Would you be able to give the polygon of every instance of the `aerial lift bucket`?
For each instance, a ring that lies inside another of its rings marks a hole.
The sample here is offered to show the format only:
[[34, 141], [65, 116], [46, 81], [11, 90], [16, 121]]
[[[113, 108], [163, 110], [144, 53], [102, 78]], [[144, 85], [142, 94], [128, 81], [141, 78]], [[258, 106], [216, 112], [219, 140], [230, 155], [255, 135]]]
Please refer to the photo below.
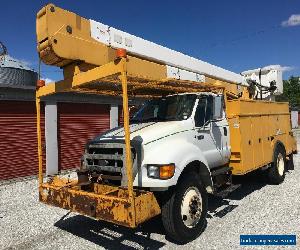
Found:
[[[74, 181], [56, 176], [44, 183], [43, 178], [41, 128], [40, 121], [40, 97], [45, 96], [48, 88], [51, 93], [55, 93], [57, 85], [41, 87], [37, 90], [36, 100], [37, 116], [38, 149], [39, 169], [39, 198], [41, 202], [51, 205], [59, 207], [98, 219], [133, 228], [145, 221], [161, 213], [161, 211], [154, 194], [150, 192], [133, 188], [132, 168], [132, 164], [130, 142], [129, 119], [127, 87], [126, 61], [122, 52], [119, 65], [121, 65], [120, 74], [122, 84], [125, 140], [126, 163], [127, 187], [115, 186], [97, 183], [82, 183], [79, 179]], [[112, 64], [107, 66], [100, 66], [98, 75], [101, 79], [101, 72], [108, 73], [111, 66], [111, 71], [115, 73], [116, 65]]]

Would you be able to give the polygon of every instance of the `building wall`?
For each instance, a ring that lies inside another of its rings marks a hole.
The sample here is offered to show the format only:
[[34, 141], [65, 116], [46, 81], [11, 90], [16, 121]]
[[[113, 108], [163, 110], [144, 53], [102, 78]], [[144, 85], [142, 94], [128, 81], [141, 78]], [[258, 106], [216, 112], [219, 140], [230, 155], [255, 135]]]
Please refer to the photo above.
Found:
[[[79, 95], [67, 93], [68, 94], [58, 94], [42, 99], [42, 131], [45, 136], [43, 136], [43, 148], [44, 170], [49, 174], [56, 174], [58, 170], [78, 167], [85, 143], [96, 135], [118, 125], [118, 106], [121, 102], [119, 98], [100, 97], [95, 95]], [[34, 89], [26, 88], [20, 89], [4, 88], [0, 88], [0, 149], [2, 153], [0, 156], [0, 181], [15, 178], [27, 176], [36, 175], [38, 170], [37, 155], [36, 117], [35, 98], [35, 93]]]
[[291, 118], [292, 128], [298, 128], [299, 122], [299, 116], [298, 111], [291, 111]]
[[46, 153], [46, 175], [53, 175], [57, 173], [58, 171], [58, 134], [57, 123], [58, 125], [57, 116], [57, 103], [54, 101], [47, 101], [45, 107], [45, 121]]

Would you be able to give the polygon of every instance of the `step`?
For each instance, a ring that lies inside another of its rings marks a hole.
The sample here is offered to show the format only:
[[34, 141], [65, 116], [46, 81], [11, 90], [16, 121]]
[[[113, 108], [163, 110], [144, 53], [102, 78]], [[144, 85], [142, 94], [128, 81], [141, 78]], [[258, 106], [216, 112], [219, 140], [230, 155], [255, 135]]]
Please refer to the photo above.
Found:
[[216, 176], [222, 174], [226, 174], [232, 170], [232, 167], [224, 166], [226, 167], [216, 168], [218, 169], [213, 169], [211, 170], [211, 174], [212, 176]]
[[230, 185], [221, 190], [214, 193], [214, 195], [220, 197], [224, 198], [228, 196], [229, 194], [237, 189], [242, 185], [240, 184], [234, 184]]

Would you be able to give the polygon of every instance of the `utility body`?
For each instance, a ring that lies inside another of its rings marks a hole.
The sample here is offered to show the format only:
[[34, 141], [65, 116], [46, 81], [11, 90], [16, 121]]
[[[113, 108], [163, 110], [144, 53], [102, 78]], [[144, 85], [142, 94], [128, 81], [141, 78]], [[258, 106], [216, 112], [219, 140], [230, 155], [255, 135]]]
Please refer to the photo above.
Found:
[[[37, 13], [37, 31], [38, 49], [41, 60], [48, 64], [62, 67], [64, 71], [64, 80], [39, 87], [36, 92], [39, 156], [39, 186], [40, 200], [45, 203], [60, 207], [99, 219], [134, 228], [143, 222], [160, 214], [167, 234], [175, 240], [184, 243], [194, 239], [200, 234], [204, 226], [207, 213], [207, 194], [224, 196], [238, 187], [232, 181], [233, 175], [243, 175], [260, 168], [271, 183], [279, 184], [283, 181], [287, 167], [292, 161], [292, 154], [296, 152], [296, 143], [291, 130], [290, 116], [288, 103], [281, 103], [270, 101], [282, 88], [281, 74], [277, 67], [270, 66], [263, 69], [248, 71], [242, 77], [236, 74], [109, 27], [81, 17], [50, 4]], [[77, 178], [71, 180], [61, 177], [58, 172], [51, 176], [44, 176], [42, 166], [42, 152], [40, 118], [40, 101], [45, 96], [63, 91], [72, 91], [105, 95], [122, 95], [123, 99], [124, 125], [108, 131], [87, 142], [77, 174]], [[145, 102], [130, 120], [129, 120], [128, 97], [139, 98]], [[149, 50], [153, 50], [155, 54], [148, 54]]]

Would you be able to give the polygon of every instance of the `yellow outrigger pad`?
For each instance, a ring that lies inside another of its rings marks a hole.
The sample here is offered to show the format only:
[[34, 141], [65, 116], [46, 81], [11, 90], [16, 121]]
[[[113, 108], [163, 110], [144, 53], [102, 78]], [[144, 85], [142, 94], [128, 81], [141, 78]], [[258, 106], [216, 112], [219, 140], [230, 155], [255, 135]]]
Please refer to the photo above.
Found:
[[77, 181], [70, 182], [66, 179], [55, 177], [54, 180], [41, 184], [39, 190], [39, 197], [40, 201], [46, 204], [59, 207], [91, 217], [128, 227], [134, 228], [145, 221], [150, 219], [159, 214], [161, 211], [154, 194], [151, 192], [140, 190], [133, 190], [133, 203], [130, 202], [127, 188], [113, 186], [95, 183], [78, 184]]

